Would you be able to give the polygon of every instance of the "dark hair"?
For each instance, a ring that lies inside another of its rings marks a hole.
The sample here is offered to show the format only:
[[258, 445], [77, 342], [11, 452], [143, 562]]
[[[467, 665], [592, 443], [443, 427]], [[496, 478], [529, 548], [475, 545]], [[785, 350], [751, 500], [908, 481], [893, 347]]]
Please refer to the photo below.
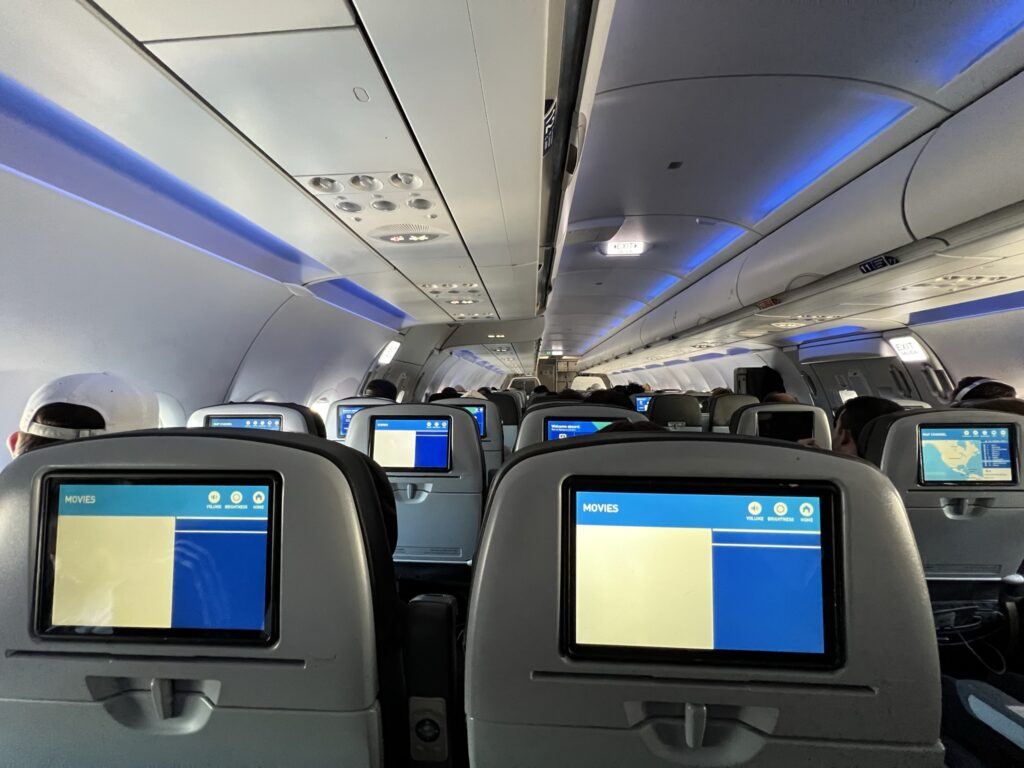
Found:
[[550, 393], [550, 389], [543, 384], [539, 384], [531, 390], [531, 395], [538, 395]]
[[369, 397], [379, 397], [393, 400], [397, 400], [398, 391], [396, 385], [384, 379], [374, 379], [367, 384], [364, 390], [364, 396]]
[[797, 404], [799, 401], [794, 395], [781, 391], [773, 391], [765, 395], [762, 400], [763, 403]]
[[[971, 376], [959, 380], [954, 391], [952, 399], [957, 403], [957, 395], [973, 385], [977, 384], [958, 401], [962, 402], [968, 400], [987, 400], [1003, 398], [1016, 398], [1016, 388], [1002, 382], [991, 380], [982, 376]], [[980, 384], [977, 382], [985, 382]]]
[[[76, 404], [60, 403], [53, 403], [42, 406], [35, 414], [32, 421], [48, 426], [76, 429], [102, 429], [106, 427], [105, 421], [99, 412], [92, 408]], [[20, 432], [14, 454], [20, 455], [45, 446], [67, 441]]]
[[559, 399], [576, 400], [583, 400], [583, 395], [576, 391], [569, 388], [566, 388], [557, 394]]
[[443, 399], [459, 398], [460, 396], [457, 390], [451, 387], [445, 387], [439, 392], [428, 397], [428, 402], [432, 402]]
[[900, 405], [891, 400], [872, 396], [859, 396], [845, 402], [836, 413], [835, 420], [837, 426], [850, 431], [853, 442], [857, 444], [861, 432], [867, 423], [878, 417], [904, 410]]
[[648, 421], [637, 421], [633, 422], [622, 420], [624, 421], [614, 421], [610, 424], [599, 431], [599, 434], [621, 432], [668, 432], [667, 428], [661, 425]]
[[631, 382], [626, 385], [625, 393], [628, 395], [641, 394], [645, 391], [641, 384], [635, 382]]

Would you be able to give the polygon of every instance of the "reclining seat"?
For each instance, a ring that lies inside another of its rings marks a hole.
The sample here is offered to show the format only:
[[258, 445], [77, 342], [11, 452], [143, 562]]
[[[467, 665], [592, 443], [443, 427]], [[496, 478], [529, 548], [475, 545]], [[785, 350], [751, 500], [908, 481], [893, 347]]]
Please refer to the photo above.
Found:
[[[879, 768], [941, 766], [939, 672], [931, 612], [913, 538], [899, 497], [885, 477], [865, 462], [812, 449], [733, 437], [635, 433], [537, 446], [517, 454], [500, 473], [491, 491], [475, 574], [468, 624], [466, 706], [471, 762], [483, 766], [674, 768], [680, 766]], [[807, 653], [799, 659], [737, 654], [768, 649]], [[670, 494], [699, 491], [713, 496], [677, 501]], [[826, 589], [816, 574], [836, 574], [836, 589]], [[833, 659], [819, 653], [835, 637]], [[686, 657], [664, 648], [699, 648]], [[832, 593], [838, 610], [828, 617]]]
[[353, 416], [346, 440], [347, 445], [371, 457], [385, 470], [395, 496], [398, 512], [398, 542], [394, 557], [397, 562], [419, 563], [470, 564], [474, 558], [482, 513], [485, 476], [483, 454], [476, 419], [462, 408], [444, 405], [411, 403], [384, 405], [360, 411]]
[[328, 439], [344, 443], [347, 433], [348, 427], [354, 414], [363, 408], [394, 404], [394, 401], [385, 398], [369, 397], [347, 397], [333, 402], [329, 407], [325, 425]]
[[732, 416], [739, 408], [749, 405], [758, 404], [758, 398], [750, 395], [728, 394], [713, 396], [708, 403], [708, 409], [707, 432], [729, 433]]
[[741, 407], [734, 412], [730, 424], [730, 431], [734, 434], [752, 436], [760, 436], [794, 442], [800, 439], [813, 438], [818, 448], [831, 451], [832, 445], [829, 417], [821, 407], [801, 404], [759, 403]]
[[541, 402], [530, 407], [523, 419], [516, 444], [516, 451], [549, 440], [560, 440], [593, 433], [613, 421], [624, 421], [637, 422], [648, 421], [646, 415], [627, 408], [611, 405], [592, 405], [581, 402], [558, 401], [549, 403]]
[[492, 390], [484, 394], [486, 398], [498, 405], [504, 438], [504, 445], [507, 452], [512, 451], [516, 441], [524, 410], [518, 398], [509, 392], [497, 391]]
[[263, 402], [245, 402], [243, 403], [228, 403], [201, 408], [192, 413], [187, 422], [187, 427], [192, 428], [206, 427], [217, 428], [248, 429], [308, 434], [323, 438], [327, 434], [323, 420], [309, 407], [293, 403]]
[[700, 404], [697, 398], [690, 395], [671, 393], [653, 395], [646, 413], [648, 419], [673, 431], [702, 431], [702, 424]]
[[[1024, 557], [1024, 490], [1019, 467], [1024, 417], [1015, 414], [959, 408], [950, 410], [922, 409], [888, 415], [869, 422], [861, 432], [858, 445], [865, 458], [879, 466], [892, 481], [904, 501], [918, 545], [927, 579], [946, 581], [994, 581], [1017, 572]], [[979, 469], [991, 479], [964, 482]]]
[[[489, 477], [499, 469], [504, 460], [505, 455], [503, 430], [498, 405], [490, 400], [474, 398], [455, 398], [436, 401], [436, 405], [447, 405], [467, 409], [471, 407], [483, 407], [483, 421], [484, 433], [480, 437], [481, 444], [483, 449], [486, 469]], [[518, 392], [517, 389], [509, 392]]]
[[[111, 435], [43, 448], [21, 456], [0, 473], [0, 514], [3, 520], [0, 610], [0, 726], [5, 764], [99, 766], [357, 766], [404, 765], [408, 758], [410, 702], [404, 697], [399, 610], [391, 557], [396, 525], [385, 477], [360, 453], [309, 436], [250, 431], [176, 429]], [[143, 628], [111, 631], [110, 625]]]

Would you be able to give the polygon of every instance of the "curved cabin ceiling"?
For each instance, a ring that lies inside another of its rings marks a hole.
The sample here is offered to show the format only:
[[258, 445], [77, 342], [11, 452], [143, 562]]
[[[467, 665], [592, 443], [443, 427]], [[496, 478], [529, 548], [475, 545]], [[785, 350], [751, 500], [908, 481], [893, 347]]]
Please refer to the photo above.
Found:
[[[588, 121], [563, 246], [549, 304], [542, 351], [578, 357], [904, 147], [1018, 71], [1024, 56], [1024, 2], [994, 3], [982, 0], [934, 3], [900, 0], [879, 4], [842, 1], [776, 4], [753, 0], [711, 3], [692, 0], [646, 0], [616, 3], [594, 102]], [[643, 254], [606, 257], [599, 249], [607, 240], [645, 243]]]

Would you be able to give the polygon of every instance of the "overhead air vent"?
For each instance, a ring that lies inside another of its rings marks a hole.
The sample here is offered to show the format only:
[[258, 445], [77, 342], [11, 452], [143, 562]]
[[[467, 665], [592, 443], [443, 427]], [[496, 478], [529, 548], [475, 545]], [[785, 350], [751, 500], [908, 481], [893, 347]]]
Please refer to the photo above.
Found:
[[402, 244], [414, 244], [432, 241], [446, 236], [446, 233], [433, 229], [425, 225], [406, 223], [398, 224], [379, 227], [369, 232], [369, 236], [374, 239], [389, 243]]

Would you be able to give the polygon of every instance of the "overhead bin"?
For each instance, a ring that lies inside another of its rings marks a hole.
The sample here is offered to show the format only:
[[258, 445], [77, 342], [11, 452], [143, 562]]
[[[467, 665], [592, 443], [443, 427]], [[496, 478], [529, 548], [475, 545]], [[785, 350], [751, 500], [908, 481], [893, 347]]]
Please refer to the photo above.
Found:
[[737, 287], [739, 301], [745, 306], [812, 282], [862, 261], [910, 243], [912, 239], [902, 220], [902, 197], [904, 186], [915, 162], [928, 140], [926, 135], [843, 187], [747, 250], [743, 256]]
[[916, 237], [928, 236], [966, 222], [1024, 199], [1024, 156], [1020, 151], [1024, 138], [1024, 74], [1016, 76], [952, 117], [936, 130], [914, 166], [906, 189], [905, 208], [907, 222]]

